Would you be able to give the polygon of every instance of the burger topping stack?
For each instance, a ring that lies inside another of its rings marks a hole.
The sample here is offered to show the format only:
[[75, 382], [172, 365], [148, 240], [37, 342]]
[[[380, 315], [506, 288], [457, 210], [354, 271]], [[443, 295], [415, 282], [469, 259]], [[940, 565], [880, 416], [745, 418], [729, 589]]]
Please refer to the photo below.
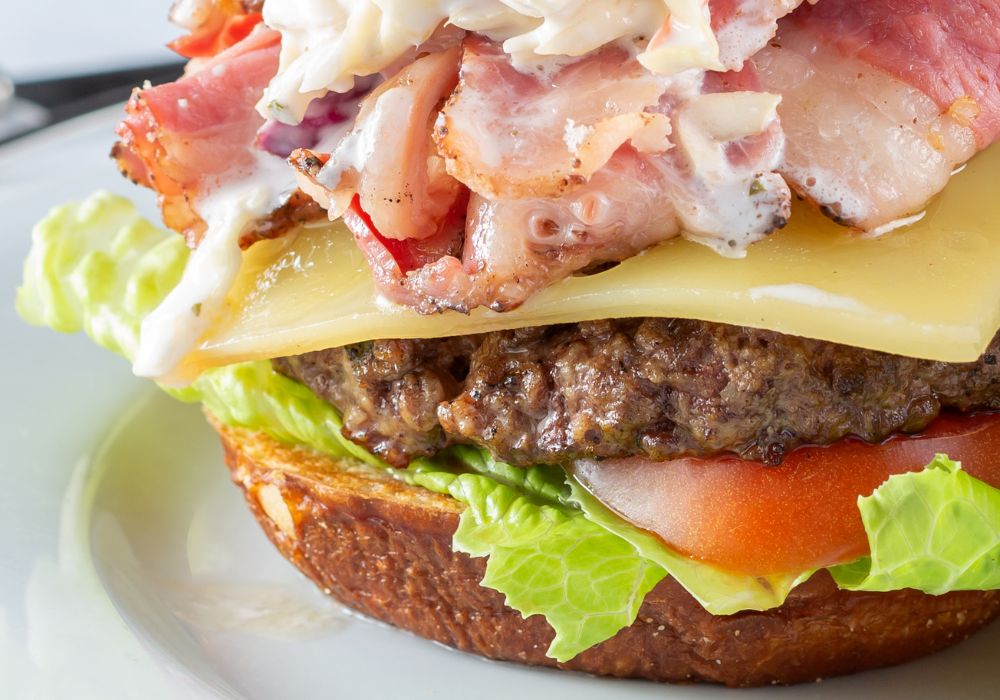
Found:
[[[735, 0], [358, 2], [342, 0], [181, 0], [171, 16], [189, 32], [172, 46], [191, 61], [180, 81], [134, 91], [113, 153], [123, 174], [156, 192], [170, 238], [160, 234], [123, 201], [106, 195], [56, 212], [38, 228], [17, 304], [26, 320], [91, 335], [183, 400], [203, 402], [222, 432], [238, 479], [279, 546], [323, 585], [339, 576], [290, 544], [311, 521], [283, 494], [251, 487], [254, 434], [336, 462], [344, 472], [439, 495], [460, 512], [453, 552], [487, 559], [481, 582], [522, 615], [546, 618], [549, 657], [600, 672], [600, 650], [636, 633], [642, 600], [655, 607], [665, 585], [682, 587], [699, 615], [795, 616], [786, 598], [827, 585], [829, 600], [912, 589], [934, 596], [977, 591], [981, 625], [1000, 608], [1000, 433], [1000, 212], [994, 202], [1000, 132], [1000, 3], [965, 0]], [[829, 672], [903, 660], [904, 652], [851, 662], [846, 646]], [[762, 682], [734, 661], [732, 675], [686, 672], [731, 683]], [[680, 679], [682, 671], [650, 668], [625, 674]]]

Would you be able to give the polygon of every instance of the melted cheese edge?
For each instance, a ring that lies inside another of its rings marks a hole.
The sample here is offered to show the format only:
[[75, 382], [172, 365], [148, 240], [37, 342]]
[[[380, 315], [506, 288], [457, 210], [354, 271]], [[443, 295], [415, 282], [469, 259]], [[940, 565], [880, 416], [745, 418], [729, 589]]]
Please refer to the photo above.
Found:
[[930, 206], [921, 221], [878, 238], [865, 238], [836, 226], [807, 205], [799, 204], [788, 227], [753, 247], [742, 261], [723, 258], [704, 247], [678, 238], [597, 275], [570, 278], [546, 290], [515, 311], [499, 314], [481, 308], [469, 315], [451, 313], [424, 317], [378, 297], [368, 267], [348, 231], [339, 223], [304, 229], [285, 239], [260, 243], [247, 252], [242, 270], [218, 319], [183, 363], [188, 373], [235, 362], [296, 354], [378, 338], [439, 337], [519, 327], [618, 317], [658, 316], [691, 318], [756, 327], [886, 352], [950, 362], [976, 361], [1000, 326], [1000, 203], [994, 189], [1000, 166], [999, 145], [979, 155]]

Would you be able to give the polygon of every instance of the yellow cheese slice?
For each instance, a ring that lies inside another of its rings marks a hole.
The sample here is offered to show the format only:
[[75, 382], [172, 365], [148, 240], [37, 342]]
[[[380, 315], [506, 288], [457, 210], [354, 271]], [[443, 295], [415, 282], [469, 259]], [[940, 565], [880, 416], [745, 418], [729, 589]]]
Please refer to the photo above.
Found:
[[187, 370], [299, 353], [378, 338], [438, 337], [518, 327], [615, 317], [659, 316], [692, 318], [761, 328], [899, 354], [952, 362], [977, 360], [1000, 324], [1000, 146], [979, 155], [930, 206], [925, 217], [914, 225], [871, 240], [837, 227], [805, 204], [796, 207], [790, 226], [751, 248], [745, 260], [728, 260], [697, 244], [675, 239], [596, 276], [570, 278], [546, 290], [515, 311], [500, 314], [480, 309], [467, 316], [456, 313], [422, 316], [379, 299], [365, 261], [347, 231], [339, 223], [303, 230], [286, 239], [257, 244], [248, 252], [241, 276], [228, 300], [225, 313], [186, 362]]

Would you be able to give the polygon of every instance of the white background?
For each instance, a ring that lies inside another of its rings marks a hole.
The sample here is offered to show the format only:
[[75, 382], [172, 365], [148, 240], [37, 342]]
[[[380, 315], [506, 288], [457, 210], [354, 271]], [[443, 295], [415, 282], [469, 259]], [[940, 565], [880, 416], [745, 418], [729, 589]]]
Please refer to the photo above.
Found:
[[164, 44], [182, 33], [166, 20], [172, 0], [0, 0], [0, 71], [8, 73], [17, 81], [31, 80], [122, 68], [170, 61], [173, 55]]

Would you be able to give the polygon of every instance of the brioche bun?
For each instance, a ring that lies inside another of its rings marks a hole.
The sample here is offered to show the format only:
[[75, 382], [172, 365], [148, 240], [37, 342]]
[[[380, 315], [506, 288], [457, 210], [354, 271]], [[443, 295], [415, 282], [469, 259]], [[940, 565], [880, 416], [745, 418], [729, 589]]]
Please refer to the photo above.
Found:
[[889, 593], [861, 593], [840, 591], [824, 571], [792, 592], [783, 607], [722, 617], [709, 614], [671, 578], [664, 579], [647, 597], [633, 626], [562, 665], [544, 655], [554, 633], [540, 615], [527, 618], [505, 606], [502, 594], [480, 586], [486, 561], [452, 551], [451, 540], [463, 507], [456, 500], [402, 483], [357, 465], [279, 443], [261, 433], [224, 426], [208, 417], [220, 435], [231, 474], [265, 532], [282, 553], [327, 594], [360, 613], [461, 650], [499, 660], [554, 667], [606, 676], [678, 682], [710, 682], [736, 686], [800, 683], [905, 662], [959, 642], [1000, 615], [1000, 592], [959, 592], [936, 597], [909, 590]]

